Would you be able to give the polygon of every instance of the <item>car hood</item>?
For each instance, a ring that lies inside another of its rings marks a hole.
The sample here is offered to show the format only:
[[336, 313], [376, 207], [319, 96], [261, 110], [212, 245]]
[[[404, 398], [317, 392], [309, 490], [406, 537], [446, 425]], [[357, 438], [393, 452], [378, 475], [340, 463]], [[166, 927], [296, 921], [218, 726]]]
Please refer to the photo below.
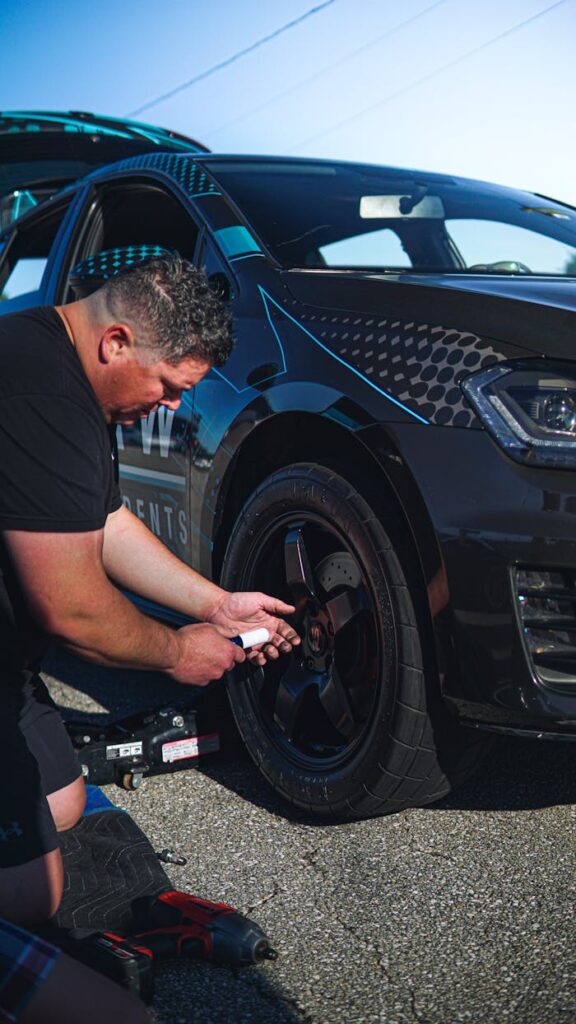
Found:
[[510, 347], [519, 354], [535, 354], [558, 358], [576, 359], [576, 280], [572, 278], [549, 278], [532, 276], [456, 275], [383, 274], [351, 271], [285, 271], [283, 277], [293, 296], [307, 305], [392, 316], [476, 333], [502, 345], [505, 354]]

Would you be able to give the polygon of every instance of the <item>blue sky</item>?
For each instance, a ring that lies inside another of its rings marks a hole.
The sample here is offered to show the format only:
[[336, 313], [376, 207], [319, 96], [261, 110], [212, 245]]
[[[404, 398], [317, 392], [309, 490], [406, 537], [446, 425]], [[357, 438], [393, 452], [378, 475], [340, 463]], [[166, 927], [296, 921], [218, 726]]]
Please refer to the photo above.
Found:
[[[143, 112], [138, 118], [195, 136], [216, 151], [302, 154], [353, 159], [453, 173], [529, 188], [576, 204], [575, 78], [576, 0], [483, 0], [482, 4], [463, 0], [333, 0], [321, 10], [228, 67]], [[323, 2], [319, 0], [215, 0], [201, 4], [194, 0], [101, 0], [96, 4], [56, 0], [19, 0], [19, 4], [0, 5], [0, 37], [3, 43], [0, 70], [0, 96], [3, 109], [77, 109], [122, 116], [219, 63]]]

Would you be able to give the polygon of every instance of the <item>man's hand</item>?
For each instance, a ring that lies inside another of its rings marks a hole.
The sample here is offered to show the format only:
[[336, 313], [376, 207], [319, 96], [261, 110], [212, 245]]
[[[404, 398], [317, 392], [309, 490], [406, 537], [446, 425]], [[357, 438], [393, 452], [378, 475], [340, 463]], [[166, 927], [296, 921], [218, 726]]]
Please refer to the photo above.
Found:
[[225, 593], [223, 598], [210, 613], [207, 620], [225, 631], [230, 636], [258, 628], [266, 628], [271, 636], [265, 645], [254, 648], [248, 657], [251, 662], [260, 665], [265, 664], [267, 660], [276, 660], [281, 653], [288, 653], [301, 642], [298, 635], [291, 625], [278, 616], [292, 614], [295, 610], [294, 606], [289, 605], [280, 600], [259, 592]]
[[233, 644], [213, 625], [204, 623], [186, 626], [179, 629], [176, 634], [181, 646], [181, 655], [176, 665], [166, 673], [178, 682], [191, 685], [204, 686], [213, 680], [218, 679], [237, 664], [243, 662], [247, 656], [241, 648]]

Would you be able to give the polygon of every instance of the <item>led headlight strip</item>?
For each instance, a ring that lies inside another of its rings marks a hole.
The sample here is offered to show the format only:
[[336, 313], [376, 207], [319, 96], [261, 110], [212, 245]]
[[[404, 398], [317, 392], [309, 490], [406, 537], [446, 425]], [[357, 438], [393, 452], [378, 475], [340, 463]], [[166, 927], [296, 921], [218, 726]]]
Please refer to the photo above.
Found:
[[561, 468], [576, 468], [576, 363], [556, 362], [540, 359], [502, 363], [469, 377], [460, 386], [482, 422], [493, 438], [512, 459], [525, 464]]

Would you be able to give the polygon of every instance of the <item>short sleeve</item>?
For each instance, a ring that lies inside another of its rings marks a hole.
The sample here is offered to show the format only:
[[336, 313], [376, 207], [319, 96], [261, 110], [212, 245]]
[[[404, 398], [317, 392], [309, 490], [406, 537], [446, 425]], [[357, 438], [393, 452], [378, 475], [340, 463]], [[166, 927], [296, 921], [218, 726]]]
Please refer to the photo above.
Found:
[[66, 397], [33, 394], [7, 398], [0, 401], [0, 529], [18, 529], [42, 532], [80, 532], [100, 529], [104, 526], [108, 513], [120, 504], [118, 487], [114, 474], [114, 458], [106, 425], [101, 417]]
[[119, 484], [119, 463], [118, 448], [116, 428], [111, 426], [108, 430], [111, 453], [113, 465], [113, 473], [110, 485], [108, 504], [108, 512], [112, 513], [118, 510], [122, 504], [122, 499]]

